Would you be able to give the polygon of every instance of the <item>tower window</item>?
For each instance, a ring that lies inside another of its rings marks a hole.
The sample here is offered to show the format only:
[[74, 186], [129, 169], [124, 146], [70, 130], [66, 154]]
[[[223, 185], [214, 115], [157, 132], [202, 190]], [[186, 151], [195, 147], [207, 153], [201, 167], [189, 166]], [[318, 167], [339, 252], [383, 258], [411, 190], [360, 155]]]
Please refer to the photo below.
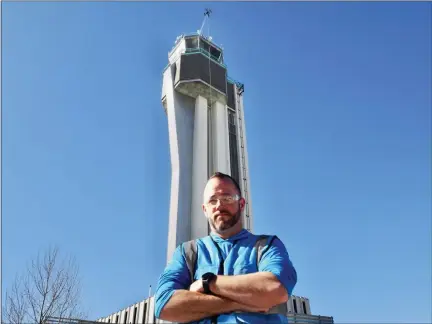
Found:
[[135, 324], [136, 323], [136, 319], [137, 307], [134, 308], [133, 319], [133, 324]]
[[293, 301], [294, 313], [298, 313], [296, 301], [294, 298]]
[[221, 62], [221, 51], [207, 42], [207, 41], [202, 38], [201, 37], [199, 44], [200, 48], [202, 49], [208, 53], [210, 53], [211, 57], [216, 60], [216, 61]]
[[144, 303], [144, 307], [143, 314], [142, 324], [145, 324], [146, 322], [147, 305], [147, 303]]
[[303, 308], [304, 314], [307, 314], [307, 310], [305, 301], [302, 301]]
[[194, 37], [189, 37], [185, 38], [186, 46], [187, 49], [194, 49], [198, 48], [198, 36], [192, 36]]

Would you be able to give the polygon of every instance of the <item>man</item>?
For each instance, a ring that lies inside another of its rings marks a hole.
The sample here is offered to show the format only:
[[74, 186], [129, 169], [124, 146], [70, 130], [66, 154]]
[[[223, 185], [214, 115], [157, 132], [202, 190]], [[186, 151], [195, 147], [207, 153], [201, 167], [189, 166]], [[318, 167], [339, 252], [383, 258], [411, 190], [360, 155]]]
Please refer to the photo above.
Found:
[[297, 281], [297, 275], [283, 244], [276, 236], [266, 238], [262, 254], [258, 262], [256, 244], [259, 237], [243, 229], [241, 215], [245, 205], [245, 199], [241, 197], [241, 192], [238, 184], [233, 178], [222, 173], [216, 173], [209, 180], [205, 188], [203, 209], [211, 228], [211, 234], [196, 241], [196, 259], [192, 276], [187, 264], [191, 254], [185, 243], [178, 246], [172, 258], [160, 278], [155, 297], [155, 317], [172, 322], [227, 323], [287, 323], [286, 311], [268, 311], [278, 305], [285, 306]]

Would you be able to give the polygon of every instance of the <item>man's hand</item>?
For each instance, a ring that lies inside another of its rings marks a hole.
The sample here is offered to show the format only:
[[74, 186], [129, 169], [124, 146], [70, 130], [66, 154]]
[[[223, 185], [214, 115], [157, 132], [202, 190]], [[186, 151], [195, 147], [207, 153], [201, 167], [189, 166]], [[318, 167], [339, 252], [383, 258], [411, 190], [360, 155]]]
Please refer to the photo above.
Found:
[[[233, 312], [241, 309], [243, 306], [236, 303], [231, 300], [212, 295], [207, 295], [205, 294], [187, 290], [175, 290], [175, 291], [171, 298], [161, 311], [159, 318], [170, 322], [185, 323], [197, 321], [216, 315]], [[194, 287], [198, 285], [198, 283], [194, 283]]]
[[200, 279], [194, 282], [193, 282], [189, 289], [189, 291], [197, 292], [200, 293], [204, 293], [204, 289], [203, 287], [202, 280]]

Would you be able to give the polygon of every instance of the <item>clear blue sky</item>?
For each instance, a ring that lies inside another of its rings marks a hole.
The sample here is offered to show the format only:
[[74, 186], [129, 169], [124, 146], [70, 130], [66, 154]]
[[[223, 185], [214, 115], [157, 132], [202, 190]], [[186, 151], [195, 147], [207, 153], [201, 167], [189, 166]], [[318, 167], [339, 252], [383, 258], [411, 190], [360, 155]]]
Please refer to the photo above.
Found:
[[[213, 11], [210, 28], [214, 41], [223, 45], [230, 76], [245, 83], [245, 102], [255, 232], [277, 234], [285, 243], [300, 275], [294, 294], [309, 297], [313, 314], [334, 316], [336, 322], [431, 322], [431, 166], [431, 3], [211, 3]], [[92, 319], [107, 315], [147, 297], [149, 284], [154, 286], [165, 264], [170, 185], [170, 167], [167, 122], [160, 100], [162, 71], [167, 63], [167, 54], [178, 34], [196, 31], [201, 25], [205, 3], [147, 3], [143, 2], [31, 3], [2, 3], [2, 110], [3, 175], [2, 240], [3, 294], [16, 273], [41, 249], [53, 243], [77, 258], [83, 282], [83, 300]]]

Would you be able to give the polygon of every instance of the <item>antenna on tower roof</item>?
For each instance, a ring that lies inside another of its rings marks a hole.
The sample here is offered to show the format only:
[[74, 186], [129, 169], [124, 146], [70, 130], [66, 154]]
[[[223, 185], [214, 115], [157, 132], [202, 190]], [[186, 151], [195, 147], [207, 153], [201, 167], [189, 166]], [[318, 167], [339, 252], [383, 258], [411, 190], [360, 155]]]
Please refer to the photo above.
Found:
[[204, 14], [204, 19], [200, 29], [198, 31], [199, 35], [202, 35], [204, 25], [206, 21], [207, 16], [209, 19], [211, 14], [212, 14], [212, 10], [208, 8], [206, 8]]
[[206, 8], [204, 14], [204, 16], [206, 16], [210, 17], [210, 15], [212, 12], [212, 10], [208, 8]]

